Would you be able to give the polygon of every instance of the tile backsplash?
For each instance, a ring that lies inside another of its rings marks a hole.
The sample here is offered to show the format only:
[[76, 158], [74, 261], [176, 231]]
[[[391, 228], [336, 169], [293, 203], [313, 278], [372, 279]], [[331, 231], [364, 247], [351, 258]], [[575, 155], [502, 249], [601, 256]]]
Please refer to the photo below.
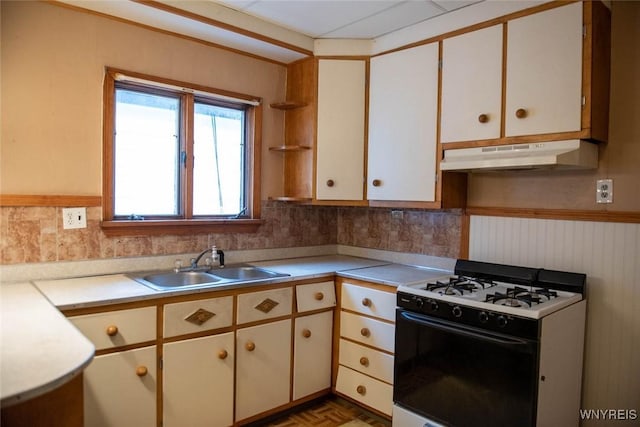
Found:
[[406, 210], [402, 211], [403, 218], [392, 218], [391, 209], [304, 206], [264, 200], [262, 208], [262, 217], [265, 222], [256, 233], [233, 233], [123, 237], [106, 237], [100, 227], [101, 207], [91, 207], [87, 209], [87, 228], [64, 230], [62, 226], [62, 207], [0, 207], [0, 264], [31, 263], [177, 254], [197, 252], [213, 244], [223, 249], [230, 250], [262, 249], [339, 244], [369, 248], [455, 258], [459, 255], [461, 211], [436, 211]]

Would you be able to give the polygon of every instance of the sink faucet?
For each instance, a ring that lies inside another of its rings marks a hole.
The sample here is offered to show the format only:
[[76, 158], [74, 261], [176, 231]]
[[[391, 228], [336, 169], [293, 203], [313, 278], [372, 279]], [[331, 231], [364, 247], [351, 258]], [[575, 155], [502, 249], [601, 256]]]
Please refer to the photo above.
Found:
[[224, 268], [224, 252], [221, 250], [216, 248], [215, 244], [214, 246], [203, 251], [195, 258], [191, 258], [191, 269], [198, 269], [198, 264], [202, 257], [208, 253], [212, 253], [212, 261], [219, 261], [219, 268]]

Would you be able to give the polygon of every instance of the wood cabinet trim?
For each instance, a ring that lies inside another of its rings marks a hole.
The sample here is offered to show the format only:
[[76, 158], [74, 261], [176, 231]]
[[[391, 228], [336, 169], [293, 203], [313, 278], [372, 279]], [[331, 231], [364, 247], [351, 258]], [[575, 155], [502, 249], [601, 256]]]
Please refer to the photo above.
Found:
[[102, 205], [102, 196], [68, 195], [31, 195], [9, 194], [0, 194], [0, 206], [3, 207], [98, 207]]
[[640, 223], [640, 212], [576, 210], [552, 209], [524, 208], [496, 207], [469, 207], [465, 210], [467, 215], [490, 216], [513, 217], [545, 219], [583, 221], [611, 222], [632, 223]]

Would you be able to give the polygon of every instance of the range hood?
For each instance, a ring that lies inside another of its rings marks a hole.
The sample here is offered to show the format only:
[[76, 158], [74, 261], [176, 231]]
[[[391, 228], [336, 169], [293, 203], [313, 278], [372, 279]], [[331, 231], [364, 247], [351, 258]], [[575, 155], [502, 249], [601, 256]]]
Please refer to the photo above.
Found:
[[445, 150], [443, 159], [440, 164], [441, 171], [457, 171], [478, 172], [498, 170], [536, 169], [540, 168], [553, 169], [592, 169], [597, 168], [598, 160], [598, 149], [597, 144], [582, 140], [565, 140], [561, 141], [545, 142], [484, 147], [453, 149]]

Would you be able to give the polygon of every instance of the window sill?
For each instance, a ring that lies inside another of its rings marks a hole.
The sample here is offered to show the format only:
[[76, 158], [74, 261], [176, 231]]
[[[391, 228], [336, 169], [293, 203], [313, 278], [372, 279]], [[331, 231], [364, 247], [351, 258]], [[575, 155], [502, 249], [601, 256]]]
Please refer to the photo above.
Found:
[[191, 219], [189, 220], [154, 220], [132, 221], [123, 220], [121, 221], [103, 221], [101, 225], [103, 232], [108, 236], [127, 236], [192, 234], [204, 232], [217, 233], [254, 233], [265, 221], [258, 219], [197, 220]]

